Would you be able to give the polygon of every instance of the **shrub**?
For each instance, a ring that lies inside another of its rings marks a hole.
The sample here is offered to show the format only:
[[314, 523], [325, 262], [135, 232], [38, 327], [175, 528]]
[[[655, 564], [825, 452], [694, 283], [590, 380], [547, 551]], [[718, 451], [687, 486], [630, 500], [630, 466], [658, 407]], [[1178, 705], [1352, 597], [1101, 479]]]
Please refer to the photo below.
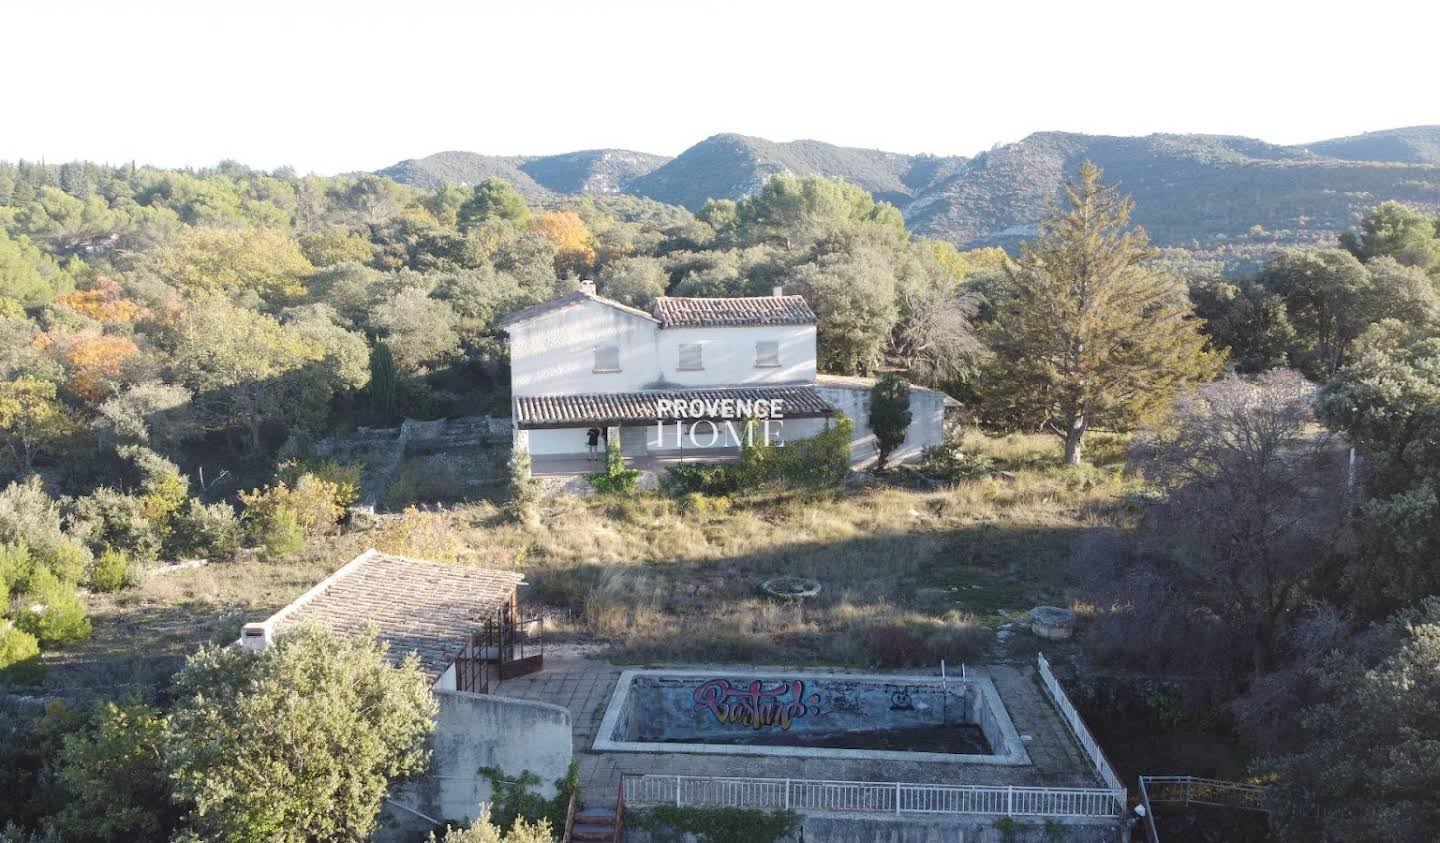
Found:
[[93, 547], [111, 547], [119, 549], [140, 560], [151, 561], [158, 558], [163, 540], [162, 530], [146, 515], [152, 508], [143, 498], [108, 487], [99, 487], [89, 495], [76, 499], [73, 509], [72, 529]]
[[59, 502], [44, 492], [38, 477], [33, 476], [24, 482], [13, 483], [0, 492], [0, 544], [25, 543], [36, 566], [46, 568], [63, 581], [76, 584], [85, 575], [90, 559], [90, 552], [63, 530]]
[[957, 482], [987, 478], [995, 473], [996, 467], [993, 460], [986, 455], [964, 449], [964, 431], [957, 427], [948, 427], [945, 432], [942, 443], [924, 449], [919, 466], [920, 471], [926, 476], [945, 482]]
[[262, 538], [272, 532], [280, 512], [287, 510], [306, 536], [321, 535], [332, 531], [344, 514], [344, 507], [336, 502], [344, 498], [344, 492], [336, 483], [305, 472], [295, 480], [293, 487], [283, 482], [258, 490], [240, 493], [245, 507], [244, 519], [254, 533]]
[[505, 507], [506, 514], [519, 523], [532, 524], [538, 521], [538, 503], [539, 495], [537, 485], [532, 476], [531, 457], [527, 451], [518, 448], [513, 450], [508, 464], [509, 478], [509, 494]]
[[896, 373], [887, 373], [877, 380], [870, 392], [870, 426], [876, 438], [877, 450], [877, 470], [882, 471], [886, 469], [890, 454], [903, 443], [912, 420], [909, 384]]
[[753, 421], [747, 427], [744, 443], [757, 442], [742, 445], [741, 466], [743, 488], [771, 485], [815, 489], [836, 487], [843, 484], [849, 472], [853, 423], [842, 414], [831, 421], [825, 429], [810, 438], [788, 441], [781, 447], [771, 446], [751, 437]]
[[16, 627], [8, 622], [0, 622], [0, 676], [9, 681], [26, 684], [38, 681], [44, 674], [45, 668], [40, 656], [40, 651], [37, 639], [29, 633]]
[[871, 627], [866, 636], [873, 655], [882, 666], [895, 667], [912, 664], [922, 652], [922, 643], [904, 627], [892, 624], [884, 624]]
[[618, 437], [614, 437], [609, 440], [606, 450], [606, 467], [604, 471], [587, 474], [585, 479], [598, 494], [628, 494], [634, 492], [640, 471], [626, 468]]
[[63, 793], [62, 808], [47, 821], [68, 839], [104, 841], [166, 840], [179, 815], [171, 799], [169, 783], [162, 765], [165, 718], [160, 710], [144, 704], [121, 706], [110, 703], [100, 708], [95, 718], [82, 729], [66, 735], [53, 767], [54, 781]]
[[91, 633], [90, 620], [85, 617], [83, 605], [71, 586], [59, 580], [47, 570], [38, 567], [32, 575], [23, 599], [25, 604], [15, 612], [15, 624], [45, 644], [57, 644], [83, 639]]
[[660, 490], [679, 499], [694, 493], [709, 496], [728, 496], [740, 492], [743, 487], [742, 465], [735, 463], [691, 463], [676, 465], [665, 472], [659, 481]]
[[682, 497], [682, 507], [684, 511], [700, 516], [722, 516], [728, 514], [732, 508], [732, 502], [730, 498], [707, 495], [699, 492], [692, 492]]
[[296, 514], [290, 508], [282, 506], [274, 511], [269, 519], [263, 535], [263, 542], [267, 555], [273, 558], [287, 555], [299, 551], [304, 545], [305, 538], [304, 531]]
[[293, 488], [297, 487], [306, 474], [333, 485], [332, 502], [342, 510], [358, 500], [363, 474], [363, 466], [358, 463], [342, 462], [333, 458], [326, 457], [301, 460], [287, 460], [277, 467], [276, 480]]
[[243, 534], [242, 526], [233, 506], [225, 501], [207, 505], [196, 499], [191, 499], [176, 519], [176, 547], [182, 552], [213, 559], [231, 558], [240, 547]]
[[[413, 653], [396, 664], [388, 659], [386, 646], [360, 636], [340, 636], [313, 624], [279, 634], [273, 645], [258, 653], [227, 647], [207, 647], [198, 652], [174, 678], [174, 702], [164, 730], [165, 760], [176, 804], [207, 806], [188, 817], [197, 839], [238, 841], [279, 840], [369, 840], [391, 781], [423, 772], [430, 756], [425, 745], [434, 727], [437, 703]], [[279, 739], [258, 738], [258, 724], [272, 724]]]
[[94, 562], [89, 573], [88, 584], [91, 590], [104, 593], [117, 591], [125, 586], [130, 569], [130, 561], [123, 552], [108, 547]]
[[10, 596], [26, 591], [34, 566], [28, 547], [22, 542], [17, 543], [0, 545], [0, 613], [8, 605]]

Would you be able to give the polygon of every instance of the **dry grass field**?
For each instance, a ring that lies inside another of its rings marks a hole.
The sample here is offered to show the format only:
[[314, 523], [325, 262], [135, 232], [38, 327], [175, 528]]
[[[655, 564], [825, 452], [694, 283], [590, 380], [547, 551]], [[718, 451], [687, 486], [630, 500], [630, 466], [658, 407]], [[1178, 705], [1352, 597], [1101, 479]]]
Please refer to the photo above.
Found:
[[[627, 661], [717, 660], [868, 665], [972, 660], [992, 656], [993, 627], [1040, 603], [1068, 605], [1074, 598], [1066, 565], [1075, 542], [1085, 531], [1126, 518], [1128, 482], [1119, 472], [1120, 443], [1099, 438], [1092, 452], [1101, 466], [1072, 469], [1059, 465], [1059, 444], [1047, 436], [1017, 436], [993, 439], [972, 435], [965, 444], [995, 460], [995, 476], [937, 488], [900, 479], [856, 485], [842, 494], [817, 498], [751, 497], [698, 512], [656, 492], [621, 500], [556, 496], [545, 499], [538, 525], [516, 524], [489, 501], [406, 512], [371, 528], [311, 542], [299, 553], [274, 561], [255, 556], [153, 575], [135, 589], [88, 598], [96, 630], [90, 641], [54, 654], [49, 684], [54, 688], [87, 685], [100, 693], [159, 680], [200, 643], [232, 641], [245, 621], [263, 619], [365, 547], [460, 564], [523, 570], [529, 579], [521, 598], [546, 615], [549, 640], [608, 642], [615, 658]], [[801, 603], [775, 600], [758, 589], [761, 580], [787, 574], [817, 579], [823, 591]]]

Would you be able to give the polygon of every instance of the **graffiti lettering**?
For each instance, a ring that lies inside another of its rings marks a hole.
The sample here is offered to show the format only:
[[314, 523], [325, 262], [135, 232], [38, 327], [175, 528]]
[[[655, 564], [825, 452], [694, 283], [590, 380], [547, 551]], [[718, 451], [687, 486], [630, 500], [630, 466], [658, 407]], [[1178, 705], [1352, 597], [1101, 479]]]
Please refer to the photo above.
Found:
[[841, 712], [858, 714], [863, 713], [859, 704], [853, 697], [841, 693], [835, 696], [832, 700], [833, 709], [837, 712]]
[[907, 686], [895, 686], [887, 685], [886, 690], [890, 692], [890, 696], [891, 704], [890, 709], [893, 711], [913, 711], [915, 708], [911, 693], [913, 689]]
[[[724, 679], [714, 679], [697, 686], [692, 696], [696, 704], [710, 711], [718, 723], [744, 725], [757, 730], [773, 726], [787, 731], [795, 719], [806, 715], [809, 711], [803, 680], [791, 680], [766, 689], [760, 680], [754, 680], [746, 687], [737, 688]], [[812, 695], [811, 702], [818, 701], [818, 695]]]

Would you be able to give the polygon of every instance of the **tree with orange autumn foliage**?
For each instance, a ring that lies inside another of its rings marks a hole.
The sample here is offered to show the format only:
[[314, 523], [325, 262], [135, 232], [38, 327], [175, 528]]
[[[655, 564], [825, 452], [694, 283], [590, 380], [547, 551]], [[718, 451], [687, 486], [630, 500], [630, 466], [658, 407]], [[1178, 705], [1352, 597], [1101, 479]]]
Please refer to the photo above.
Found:
[[560, 274], [570, 270], [580, 274], [593, 265], [596, 257], [593, 234], [580, 216], [572, 210], [546, 212], [536, 218], [533, 224], [534, 230], [542, 234], [554, 244], [557, 250], [556, 269]]
[[145, 314], [145, 308], [125, 297], [118, 283], [107, 277], [101, 277], [93, 288], [57, 296], [60, 303], [81, 314], [100, 322], [131, 323], [138, 317]]
[[70, 391], [88, 402], [97, 402], [114, 395], [117, 385], [125, 379], [125, 374], [137, 361], [139, 350], [134, 341], [126, 337], [101, 335], [75, 339], [64, 346], [60, 358], [69, 375], [68, 387]]

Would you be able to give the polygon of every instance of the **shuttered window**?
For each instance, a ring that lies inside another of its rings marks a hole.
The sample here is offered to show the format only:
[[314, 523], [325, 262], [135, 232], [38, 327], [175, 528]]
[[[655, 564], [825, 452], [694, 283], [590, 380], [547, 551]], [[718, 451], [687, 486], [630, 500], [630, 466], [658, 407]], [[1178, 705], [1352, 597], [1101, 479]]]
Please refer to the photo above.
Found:
[[681, 344], [679, 350], [678, 370], [703, 370], [702, 353], [702, 346], [698, 344]]
[[619, 356], [619, 350], [617, 346], [596, 347], [594, 354], [594, 372], [616, 372], [620, 371]]
[[778, 367], [780, 363], [778, 341], [761, 341], [756, 343], [756, 367]]

